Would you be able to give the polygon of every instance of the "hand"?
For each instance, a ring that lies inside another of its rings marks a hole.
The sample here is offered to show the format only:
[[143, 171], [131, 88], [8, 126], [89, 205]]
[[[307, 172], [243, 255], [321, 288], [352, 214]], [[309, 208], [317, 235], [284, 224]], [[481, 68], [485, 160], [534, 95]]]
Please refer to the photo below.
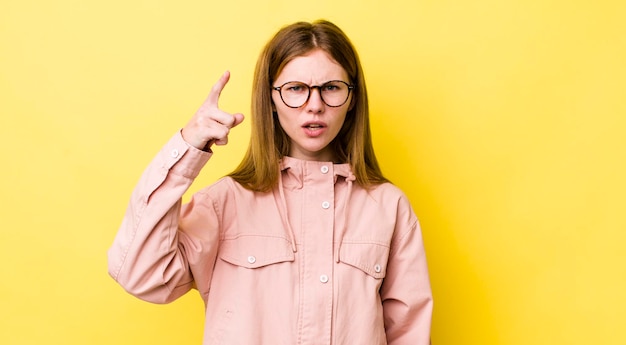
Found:
[[218, 104], [219, 97], [230, 77], [230, 73], [226, 71], [212, 88], [207, 98], [186, 126], [182, 130], [182, 135], [184, 140], [191, 145], [202, 150], [208, 151], [212, 144], [221, 145], [226, 145], [228, 142], [228, 136], [230, 129], [238, 125], [244, 120], [244, 116], [240, 113], [230, 114], [219, 109]]

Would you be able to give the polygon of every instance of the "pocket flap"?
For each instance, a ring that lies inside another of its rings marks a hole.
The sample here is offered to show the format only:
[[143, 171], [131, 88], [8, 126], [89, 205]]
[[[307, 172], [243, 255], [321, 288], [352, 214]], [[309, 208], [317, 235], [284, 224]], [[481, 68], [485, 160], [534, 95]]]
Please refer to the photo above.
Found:
[[371, 243], [342, 243], [340, 251], [340, 261], [359, 269], [371, 276], [378, 279], [381, 279], [385, 277], [389, 253], [389, 247], [382, 245]]
[[235, 265], [247, 268], [256, 268], [281, 262], [294, 261], [295, 257], [290, 242], [283, 238], [279, 237], [275, 237], [248, 235], [225, 240], [221, 243], [219, 251], [219, 257], [225, 261]]

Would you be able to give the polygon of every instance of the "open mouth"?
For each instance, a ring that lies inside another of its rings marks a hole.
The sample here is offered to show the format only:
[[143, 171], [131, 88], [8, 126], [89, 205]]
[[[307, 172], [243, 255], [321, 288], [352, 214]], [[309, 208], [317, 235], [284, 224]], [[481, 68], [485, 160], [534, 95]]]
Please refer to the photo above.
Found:
[[324, 126], [320, 124], [308, 124], [304, 126], [304, 127], [308, 129], [313, 130], [324, 128]]

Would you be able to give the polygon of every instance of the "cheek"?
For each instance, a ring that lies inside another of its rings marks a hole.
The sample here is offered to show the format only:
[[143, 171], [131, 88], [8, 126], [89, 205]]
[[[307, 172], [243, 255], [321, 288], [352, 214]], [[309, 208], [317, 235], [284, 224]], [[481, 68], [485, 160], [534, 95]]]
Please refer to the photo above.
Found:
[[285, 132], [288, 132], [292, 124], [291, 125], [290, 117], [288, 113], [289, 112], [284, 109], [278, 108], [276, 111], [276, 115], [274, 115], [278, 126], [282, 128]]
[[343, 113], [338, 114], [337, 119], [337, 120], [339, 127], [343, 127], [343, 126], [347, 120], [347, 117], [348, 109], [346, 108]]

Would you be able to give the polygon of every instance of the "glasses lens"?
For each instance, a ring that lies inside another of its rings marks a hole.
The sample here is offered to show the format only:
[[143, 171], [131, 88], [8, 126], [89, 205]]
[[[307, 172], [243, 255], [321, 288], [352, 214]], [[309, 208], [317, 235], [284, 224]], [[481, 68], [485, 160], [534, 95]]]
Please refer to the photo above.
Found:
[[289, 82], [281, 87], [280, 91], [282, 99], [287, 106], [292, 107], [299, 107], [303, 105], [307, 100], [309, 96], [309, 88], [306, 84], [299, 82]]
[[318, 88], [322, 99], [325, 104], [331, 107], [338, 107], [346, 103], [350, 92], [350, 86], [346, 83], [339, 80], [327, 82], [320, 86], [315, 86], [311, 87], [304, 83], [300, 82], [289, 82], [281, 86], [279, 89], [280, 94], [283, 101], [288, 107], [296, 108], [300, 107], [306, 103], [309, 99], [311, 88]]
[[349, 94], [349, 86], [345, 82], [341, 81], [331, 81], [324, 84], [320, 87], [322, 98], [327, 105], [333, 107], [337, 107], [343, 105], [347, 101]]

